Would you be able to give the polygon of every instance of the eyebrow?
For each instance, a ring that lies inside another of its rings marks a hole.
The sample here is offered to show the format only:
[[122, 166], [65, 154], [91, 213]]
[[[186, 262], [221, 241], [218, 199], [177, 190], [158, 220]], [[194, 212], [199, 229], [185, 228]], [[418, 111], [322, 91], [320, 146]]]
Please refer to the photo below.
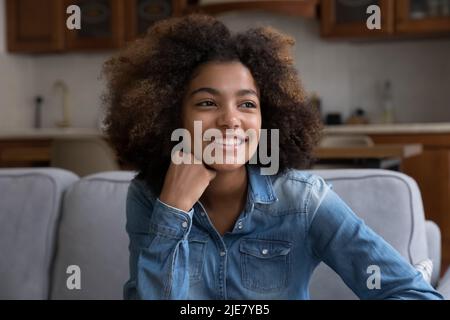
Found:
[[[203, 87], [192, 91], [189, 96], [190, 97], [191, 97], [197, 93], [202, 92], [207, 92], [213, 95], [220, 95], [220, 91], [216, 89], [208, 87]], [[256, 91], [252, 89], [240, 89], [242, 90], [238, 90], [236, 93], [237, 96], [254, 95], [255, 96], [259, 99], [259, 97]]]

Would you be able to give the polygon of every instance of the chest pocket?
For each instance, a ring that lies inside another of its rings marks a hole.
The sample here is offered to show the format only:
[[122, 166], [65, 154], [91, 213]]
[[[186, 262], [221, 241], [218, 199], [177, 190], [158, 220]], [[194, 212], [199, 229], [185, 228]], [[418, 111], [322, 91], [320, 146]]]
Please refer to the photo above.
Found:
[[209, 238], [205, 235], [198, 233], [193, 230], [192, 229], [188, 239], [189, 243], [189, 279], [191, 283], [198, 281], [202, 278], [203, 268], [205, 257], [206, 246]]
[[290, 274], [291, 265], [290, 258], [291, 243], [286, 241], [251, 239], [243, 239], [240, 244], [241, 260], [241, 273], [243, 285], [248, 289], [260, 292], [278, 291], [286, 287]]

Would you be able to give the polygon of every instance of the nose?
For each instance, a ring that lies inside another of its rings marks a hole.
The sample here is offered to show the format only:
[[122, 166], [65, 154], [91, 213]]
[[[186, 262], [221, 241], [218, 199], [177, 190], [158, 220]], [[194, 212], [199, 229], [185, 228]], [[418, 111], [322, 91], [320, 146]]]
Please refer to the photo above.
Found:
[[234, 107], [228, 107], [223, 109], [217, 120], [217, 126], [222, 129], [236, 129], [241, 127], [241, 121], [237, 112]]

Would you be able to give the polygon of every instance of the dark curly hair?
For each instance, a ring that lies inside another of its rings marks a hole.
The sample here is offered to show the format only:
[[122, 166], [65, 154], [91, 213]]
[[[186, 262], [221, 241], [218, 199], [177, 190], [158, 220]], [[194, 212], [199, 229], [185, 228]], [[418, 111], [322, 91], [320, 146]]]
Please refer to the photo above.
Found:
[[211, 16], [200, 14], [192, 14], [186, 16], [159, 21], [150, 28], [145, 36], [134, 41], [115, 56], [105, 62], [103, 72], [107, 80], [107, 89], [103, 97], [106, 116], [104, 122], [104, 130], [120, 160], [132, 166], [138, 173], [138, 178], [142, 179], [156, 192], [160, 192], [170, 161], [171, 148], [177, 143], [170, 141], [172, 131], [180, 126], [182, 101], [191, 78], [197, 68], [207, 62], [226, 62], [239, 61], [249, 69], [260, 91], [262, 122], [262, 129], [279, 129], [280, 144], [279, 167], [282, 172], [289, 168], [304, 169], [310, 165], [312, 158], [312, 150], [320, 137], [322, 125], [317, 111], [305, 103], [304, 91], [293, 63], [290, 49], [295, 43], [294, 39], [270, 27], [253, 28], [241, 33], [233, 34], [222, 22]]

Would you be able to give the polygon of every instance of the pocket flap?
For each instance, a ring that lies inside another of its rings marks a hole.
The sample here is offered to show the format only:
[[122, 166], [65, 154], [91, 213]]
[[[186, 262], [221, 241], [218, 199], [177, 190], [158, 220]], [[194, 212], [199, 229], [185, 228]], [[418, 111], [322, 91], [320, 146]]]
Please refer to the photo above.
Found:
[[253, 239], [243, 239], [240, 244], [240, 252], [251, 255], [262, 259], [269, 258], [286, 255], [290, 252], [291, 247], [291, 243], [286, 241], [271, 240]]

